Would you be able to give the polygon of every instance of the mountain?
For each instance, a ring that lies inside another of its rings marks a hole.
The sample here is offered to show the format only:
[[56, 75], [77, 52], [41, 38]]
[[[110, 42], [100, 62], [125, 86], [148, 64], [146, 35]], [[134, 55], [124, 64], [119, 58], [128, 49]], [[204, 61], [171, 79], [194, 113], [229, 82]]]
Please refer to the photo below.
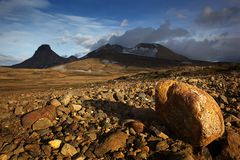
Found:
[[87, 56], [88, 57], [95, 57], [104, 56], [101, 54], [110, 54], [108, 53], [116, 54], [116, 53], [120, 54], [120, 53], [124, 54], [141, 56], [146, 57], [150, 57], [164, 60], [177, 61], [187, 61], [189, 60], [187, 57], [180, 55], [165, 47], [159, 44], [151, 43], [141, 43], [132, 48], [125, 48], [119, 45], [112, 45], [108, 44], [101, 47], [94, 51], [89, 53]]
[[43, 44], [37, 49], [32, 57], [28, 59], [23, 62], [12, 66], [14, 68], [46, 68], [62, 64], [78, 60], [79, 59], [73, 56], [68, 57], [70, 58], [65, 58], [60, 56], [52, 50], [50, 46], [46, 44]]
[[146, 67], [156, 67], [170, 65], [181, 65], [187, 63], [191, 63], [192, 61], [188, 59], [188, 58], [178, 54], [163, 46], [159, 44], [141, 43], [132, 48], [126, 48], [119, 45], [115, 45], [107, 44], [91, 52], [84, 57], [79, 59], [81, 60], [93, 58], [101, 59], [104, 63], [118, 64], [124, 66]]

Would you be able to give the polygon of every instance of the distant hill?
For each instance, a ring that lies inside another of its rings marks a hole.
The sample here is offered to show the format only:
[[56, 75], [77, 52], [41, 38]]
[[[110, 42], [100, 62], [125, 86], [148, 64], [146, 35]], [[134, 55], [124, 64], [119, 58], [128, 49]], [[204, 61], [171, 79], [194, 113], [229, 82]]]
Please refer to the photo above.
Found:
[[52, 50], [50, 46], [46, 44], [45, 44], [43, 45], [42, 45], [37, 49], [32, 57], [18, 64], [11, 66], [14, 68], [46, 68], [62, 64], [78, 60], [79, 59], [73, 56], [69, 57], [70, 58], [65, 58], [60, 56]]

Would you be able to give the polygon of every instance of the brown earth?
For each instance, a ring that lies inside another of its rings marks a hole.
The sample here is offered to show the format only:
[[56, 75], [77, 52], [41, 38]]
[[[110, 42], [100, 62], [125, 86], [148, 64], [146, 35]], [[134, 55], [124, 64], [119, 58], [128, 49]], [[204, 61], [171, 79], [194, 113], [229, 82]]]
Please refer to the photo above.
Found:
[[[234, 147], [227, 147], [227, 134], [229, 130], [235, 134], [239, 135], [240, 131], [240, 73], [239, 66], [235, 65], [207, 66], [191, 66], [152, 68], [143, 69], [143, 68], [120, 66], [116, 64], [111, 64], [95, 63], [102, 61], [97, 59], [85, 60], [83, 67], [77, 67], [76, 62], [65, 65], [43, 70], [33, 69], [18, 69], [0, 68], [0, 159], [34, 159], [38, 158], [61, 159], [65, 158], [80, 159], [174, 159], [209, 159], [234, 158], [239, 156]], [[178, 138], [163, 125], [158, 120], [155, 113], [154, 89], [157, 81], [171, 79], [190, 84], [199, 87], [211, 95], [216, 101], [220, 107], [224, 117], [224, 122], [226, 130], [222, 137], [208, 145], [208, 147], [196, 148]], [[60, 101], [70, 93], [72, 94], [70, 102], [60, 105], [57, 109], [57, 119], [52, 122], [54, 125], [48, 128], [36, 131], [31, 128], [27, 129], [22, 126], [22, 116], [32, 111], [49, 105], [51, 100], [55, 99]], [[96, 147], [106, 142], [112, 134], [118, 132], [125, 132], [127, 140], [121, 141], [118, 148], [111, 148], [96, 155]], [[61, 146], [56, 149], [51, 148], [48, 142], [56, 139], [62, 140]], [[132, 125], [134, 121], [143, 123], [145, 127], [143, 131], [137, 132]], [[79, 105], [78, 110], [74, 110], [73, 105]]]

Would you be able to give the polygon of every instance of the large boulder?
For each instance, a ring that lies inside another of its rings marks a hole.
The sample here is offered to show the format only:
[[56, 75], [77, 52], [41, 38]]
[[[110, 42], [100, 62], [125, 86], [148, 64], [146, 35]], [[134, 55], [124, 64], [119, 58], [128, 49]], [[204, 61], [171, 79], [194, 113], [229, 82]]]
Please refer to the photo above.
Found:
[[166, 125], [166, 127], [176, 135], [183, 140], [195, 146], [206, 146], [214, 140], [222, 136], [224, 129], [224, 122], [222, 114], [220, 109], [218, 105], [214, 99], [210, 95], [204, 91], [194, 86], [184, 83], [171, 80], [167, 80], [158, 82], [156, 89], [156, 110], [158, 114], [160, 121]]

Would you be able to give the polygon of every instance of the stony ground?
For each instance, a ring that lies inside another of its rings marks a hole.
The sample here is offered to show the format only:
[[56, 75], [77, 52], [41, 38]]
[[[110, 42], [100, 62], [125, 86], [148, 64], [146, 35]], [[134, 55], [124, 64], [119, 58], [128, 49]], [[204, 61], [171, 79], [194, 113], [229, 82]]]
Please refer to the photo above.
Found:
[[[101, 83], [85, 84], [81, 88], [62, 90], [52, 90], [40, 92], [28, 92], [4, 95], [1, 95], [0, 135], [0, 159], [11, 159], [15, 160], [36, 159], [134, 159], [140, 160], [143, 159], [167, 159], [174, 160], [179, 159], [183, 160], [202, 159], [238, 159], [239, 154], [240, 130], [240, 71], [235, 68], [229, 68], [193, 67], [182, 69], [176, 69], [165, 72], [153, 72], [138, 74], [134, 76], [127, 76]], [[161, 124], [155, 111], [154, 88], [156, 82], [165, 79], [172, 79], [188, 83], [196, 86], [206, 91], [216, 100], [220, 107], [224, 116], [226, 130], [223, 136], [206, 147], [198, 148], [184, 142], [167, 130], [167, 126]], [[56, 115], [53, 113], [52, 108], [56, 108]], [[32, 120], [37, 117], [40, 118], [36, 121]], [[25, 116], [33, 113], [34, 116]]]

